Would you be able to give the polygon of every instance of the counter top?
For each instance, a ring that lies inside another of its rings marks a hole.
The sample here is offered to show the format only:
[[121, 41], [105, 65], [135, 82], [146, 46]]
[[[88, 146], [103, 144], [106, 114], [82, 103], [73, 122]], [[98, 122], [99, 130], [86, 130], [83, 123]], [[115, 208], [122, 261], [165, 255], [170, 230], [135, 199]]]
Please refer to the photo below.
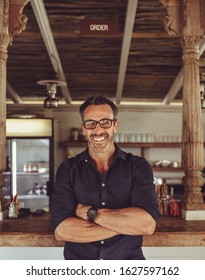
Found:
[[[56, 247], [63, 246], [65, 243], [56, 241], [50, 224], [50, 216], [47, 212], [44, 216], [38, 217], [30, 215], [26, 217], [22, 218], [14, 219], [7, 219], [0, 223], [0, 246], [11, 247]], [[160, 217], [158, 221], [155, 233], [151, 236], [144, 236], [143, 246], [147, 247], [182, 246], [205, 246], [205, 221], [186, 221], [180, 218], [164, 217]]]

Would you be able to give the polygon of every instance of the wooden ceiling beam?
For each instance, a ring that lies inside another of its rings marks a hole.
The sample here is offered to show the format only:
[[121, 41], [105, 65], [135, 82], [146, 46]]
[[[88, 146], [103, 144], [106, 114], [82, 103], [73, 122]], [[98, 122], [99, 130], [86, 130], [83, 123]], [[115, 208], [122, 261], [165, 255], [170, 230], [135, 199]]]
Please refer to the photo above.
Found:
[[6, 85], [6, 89], [10, 96], [12, 100], [15, 104], [20, 104], [22, 103], [22, 99], [20, 97], [10, 84], [7, 82]]
[[[62, 66], [61, 62], [56, 46], [53, 36], [52, 32], [48, 18], [44, 4], [42, 0], [34, 1], [36, 0], [31, 0], [31, 3], [36, 19], [46, 47], [54, 70], [57, 74], [59, 80], [64, 82], [67, 84], [64, 72]], [[71, 97], [67, 86], [62, 86], [61, 89], [63, 96], [67, 104], [71, 103]]]
[[[61, 31], [53, 32], [53, 37], [56, 39], [76, 38], [80, 37], [85, 38], [96, 38], [94, 37], [101, 38], [107, 38], [107, 35], [103, 35], [98, 34], [97, 36], [95, 35], [89, 34], [91, 35], [84, 35], [80, 34], [80, 30], [77, 30], [73, 31]], [[132, 39], [170, 39], [170, 36], [166, 33], [160, 34], [162, 33], [158, 33], [140, 32], [133, 32], [132, 35]], [[41, 38], [41, 34], [36, 32], [26, 31], [24, 31], [24, 37]], [[123, 33], [121, 32], [117, 33], [119, 34], [113, 35], [112, 36], [116, 38], [121, 38], [123, 37]]]
[[128, 3], [126, 17], [124, 33], [121, 54], [120, 63], [118, 75], [117, 89], [116, 96], [116, 104], [120, 104], [120, 103], [122, 96], [125, 78], [128, 60], [130, 47], [131, 43], [133, 29], [134, 27], [136, 11], [137, 11], [138, 0], [129, 0]]

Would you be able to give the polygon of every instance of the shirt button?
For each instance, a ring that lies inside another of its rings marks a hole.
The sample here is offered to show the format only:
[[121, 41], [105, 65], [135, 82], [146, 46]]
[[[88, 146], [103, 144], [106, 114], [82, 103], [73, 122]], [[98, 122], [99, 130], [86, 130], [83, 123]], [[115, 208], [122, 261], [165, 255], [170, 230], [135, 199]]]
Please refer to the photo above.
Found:
[[104, 187], [105, 187], [105, 183], [102, 183], [101, 186]]
[[85, 161], [86, 162], [88, 162], [87, 158]]
[[103, 201], [101, 204], [104, 206], [106, 203]]
[[103, 240], [99, 243], [104, 244], [104, 241]]

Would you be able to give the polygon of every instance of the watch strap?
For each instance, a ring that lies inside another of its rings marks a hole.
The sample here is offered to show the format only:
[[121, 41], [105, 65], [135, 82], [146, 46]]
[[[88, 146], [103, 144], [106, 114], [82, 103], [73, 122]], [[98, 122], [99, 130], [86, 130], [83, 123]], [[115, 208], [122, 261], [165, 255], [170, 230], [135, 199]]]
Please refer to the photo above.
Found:
[[87, 220], [92, 223], [94, 222], [96, 217], [97, 217], [97, 208], [93, 207], [92, 207], [88, 209], [87, 214]]

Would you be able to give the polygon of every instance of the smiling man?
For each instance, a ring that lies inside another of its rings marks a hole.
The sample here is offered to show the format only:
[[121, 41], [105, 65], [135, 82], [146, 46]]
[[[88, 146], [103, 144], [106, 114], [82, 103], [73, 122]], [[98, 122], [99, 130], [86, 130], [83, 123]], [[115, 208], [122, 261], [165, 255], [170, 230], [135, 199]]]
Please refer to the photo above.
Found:
[[87, 141], [87, 149], [75, 157], [68, 159], [61, 164], [57, 171], [54, 191], [51, 203], [51, 209], [52, 225], [55, 232], [56, 239], [60, 241], [65, 241], [64, 256], [65, 259], [81, 260], [108, 259], [144, 259], [142, 248], [142, 235], [149, 235], [153, 234], [159, 214], [158, 209], [157, 197], [153, 183], [153, 175], [151, 167], [144, 158], [127, 153], [121, 150], [114, 142], [114, 136], [117, 131], [119, 124], [117, 117], [118, 109], [112, 101], [99, 95], [98, 97], [91, 97], [82, 104], [80, 108], [80, 114], [82, 119], [81, 128]]

